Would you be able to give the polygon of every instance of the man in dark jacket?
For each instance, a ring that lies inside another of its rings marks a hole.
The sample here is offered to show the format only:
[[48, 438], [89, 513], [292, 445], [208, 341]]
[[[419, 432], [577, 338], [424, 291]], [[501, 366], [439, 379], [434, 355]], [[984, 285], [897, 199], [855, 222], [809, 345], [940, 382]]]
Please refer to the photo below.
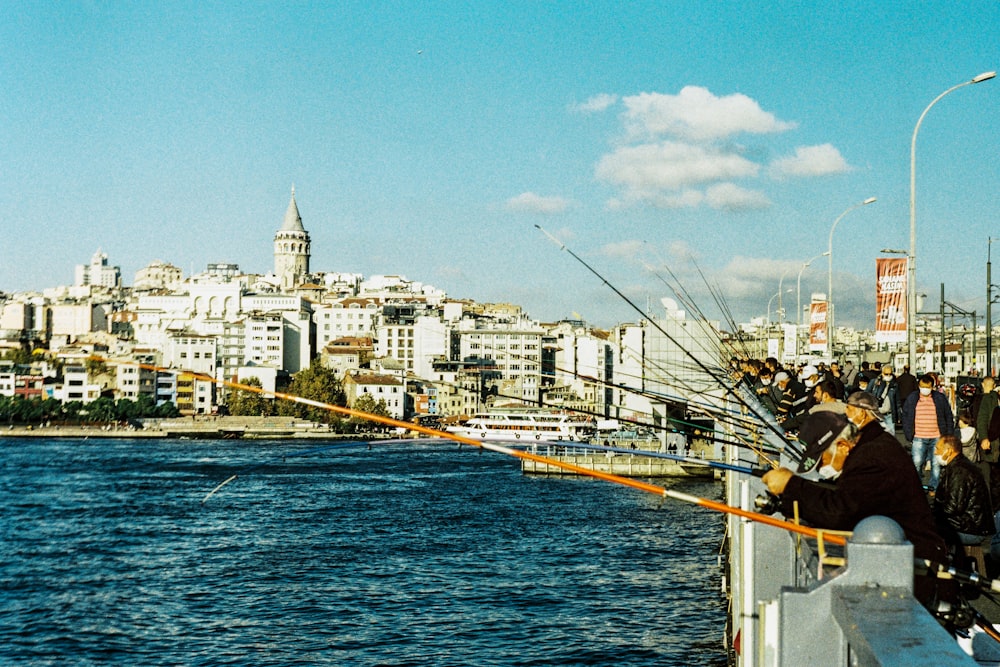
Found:
[[980, 444], [982, 459], [985, 463], [993, 464], [997, 463], [1000, 450], [998, 439], [990, 439], [989, 427], [994, 413], [998, 406], [998, 395], [995, 390], [996, 383], [994, 377], [986, 376], [981, 380], [982, 396], [979, 402], [976, 416], [977, 438]]
[[897, 397], [899, 405], [902, 405], [909, 396], [909, 395], [918, 390], [918, 383], [916, 378], [910, 371], [910, 365], [904, 365], [903, 373], [897, 376], [896, 380], [897, 384]]
[[935, 452], [941, 467], [941, 473], [933, 508], [938, 530], [950, 546], [981, 544], [986, 537], [994, 534], [995, 530], [989, 490], [985, 479], [975, 465], [964, 456], [959, 438], [954, 435], [940, 437], [936, 445]]
[[[912, 462], [897, 440], [882, 427], [874, 397], [860, 391], [848, 397], [845, 416], [826, 411], [814, 413], [802, 426], [799, 437], [808, 445], [800, 473], [813, 468], [826, 455], [825, 469], [841, 470], [834, 488], [796, 476], [786, 467], [767, 472], [762, 479], [772, 494], [780, 496], [784, 516], [793, 516], [793, 503], [797, 501], [801, 518], [814, 526], [851, 531], [859, 521], [873, 515], [887, 516], [898, 523], [913, 546], [915, 556], [939, 563], [945, 562], [947, 553], [944, 541], [935, 529], [933, 515]], [[935, 589], [933, 578], [918, 575], [915, 580], [915, 596], [924, 603], [932, 601]]]
[[806, 410], [809, 397], [803, 384], [793, 377], [786, 371], [780, 371], [774, 375], [774, 381], [781, 393], [781, 397], [777, 407], [776, 417], [780, 424], [787, 430], [786, 423], [792, 424], [792, 420], [800, 413]]

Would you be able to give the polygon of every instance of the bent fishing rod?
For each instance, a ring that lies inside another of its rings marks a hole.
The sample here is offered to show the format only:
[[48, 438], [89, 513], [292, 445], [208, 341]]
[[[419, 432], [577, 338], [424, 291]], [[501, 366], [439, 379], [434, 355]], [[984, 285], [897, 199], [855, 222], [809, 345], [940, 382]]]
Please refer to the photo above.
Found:
[[[706, 364], [689, 350], [680, 344], [675, 337], [670, 334], [654, 320], [648, 319], [651, 324], [674, 345], [693, 361], [702, 371], [714, 379], [730, 395], [747, 409], [782, 440], [789, 444], [788, 450], [801, 460], [802, 456], [787, 439], [781, 429], [776, 429], [742, 399], [737, 392], [708, 368]], [[553, 242], [565, 251], [605, 284], [610, 289], [635, 311], [646, 319], [646, 314], [630, 299], [588, 263], [564, 244], [539, 225], [534, 225]]]
[[[130, 361], [118, 361], [91, 355], [91, 359], [114, 364], [136, 366], [149, 370], [173, 374], [185, 374], [201, 380], [297, 403], [390, 426], [404, 428], [437, 438], [447, 439], [474, 447], [507, 455], [519, 459], [532, 461], [661, 496], [700, 506], [715, 511], [734, 515], [812, 538], [823, 539], [834, 544], [845, 544], [845, 539], [840, 536], [827, 534], [823, 531], [767, 515], [730, 506], [723, 503], [687, 494], [639, 480], [593, 470], [581, 466], [487, 442], [482, 442], [456, 434], [366, 412], [322, 402], [282, 392], [272, 391], [181, 369], [174, 369]], [[203, 499], [203, 504], [217, 490], [228, 482], [225, 482]]]

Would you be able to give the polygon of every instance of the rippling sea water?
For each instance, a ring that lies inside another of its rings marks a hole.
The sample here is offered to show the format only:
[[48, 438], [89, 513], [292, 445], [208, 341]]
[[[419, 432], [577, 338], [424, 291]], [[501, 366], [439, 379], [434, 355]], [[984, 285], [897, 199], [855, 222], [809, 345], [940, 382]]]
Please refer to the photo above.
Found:
[[[0, 663], [21, 665], [553, 665], [726, 665], [722, 636], [725, 614], [716, 560], [723, 529], [722, 517], [706, 510], [593, 479], [524, 477], [515, 459], [445, 443], [412, 442], [280, 458], [306, 448], [301, 442], [0, 439]], [[720, 488], [709, 481], [666, 482], [694, 495], [718, 498]], [[261, 463], [206, 501], [204, 495], [227, 476]]]

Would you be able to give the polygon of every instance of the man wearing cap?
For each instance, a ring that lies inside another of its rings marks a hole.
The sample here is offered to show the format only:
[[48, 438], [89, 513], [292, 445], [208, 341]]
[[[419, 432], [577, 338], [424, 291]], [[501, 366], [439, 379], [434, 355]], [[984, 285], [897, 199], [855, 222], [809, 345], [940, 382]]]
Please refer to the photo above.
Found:
[[[912, 461], [898, 441], [882, 427], [877, 403], [871, 394], [856, 392], [848, 398], [844, 416], [828, 411], [815, 412], [808, 417], [799, 432], [799, 439], [807, 445], [798, 472], [808, 472], [822, 462], [824, 477], [837, 476], [836, 487], [807, 480], [784, 467], [770, 471], [761, 478], [771, 493], [780, 497], [783, 515], [793, 516], [793, 503], [798, 502], [799, 515], [813, 526], [851, 531], [859, 521], [873, 515], [887, 516], [898, 523], [913, 546], [915, 556], [939, 563], [944, 562], [947, 554], [944, 541], [936, 531], [933, 516]], [[933, 582], [919, 576], [915, 582], [915, 596], [923, 602], [929, 601], [934, 591]]]

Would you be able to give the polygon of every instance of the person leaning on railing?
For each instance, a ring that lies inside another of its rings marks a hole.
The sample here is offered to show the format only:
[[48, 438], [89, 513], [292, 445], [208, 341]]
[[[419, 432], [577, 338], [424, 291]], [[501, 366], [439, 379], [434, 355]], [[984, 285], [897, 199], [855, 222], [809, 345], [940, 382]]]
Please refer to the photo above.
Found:
[[[820, 475], [836, 482], [835, 486], [805, 479], [786, 467], [770, 471], [761, 478], [772, 494], [780, 497], [783, 515], [793, 517], [793, 505], [797, 502], [800, 517], [812, 526], [840, 530], [852, 530], [859, 521], [870, 516], [881, 515], [889, 517], [898, 523], [913, 546], [916, 557], [939, 563], [947, 562], [946, 544], [935, 528], [934, 519], [919, 477], [910, 457], [896, 438], [884, 429], [875, 397], [865, 392], [856, 392], [848, 398], [844, 415], [829, 411], [811, 413], [803, 424], [798, 437], [807, 446], [798, 473], [807, 473], [820, 466]], [[927, 606], [934, 602], [937, 586], [933, 576], [916, 576], [914, 583], [914, 596]]]

